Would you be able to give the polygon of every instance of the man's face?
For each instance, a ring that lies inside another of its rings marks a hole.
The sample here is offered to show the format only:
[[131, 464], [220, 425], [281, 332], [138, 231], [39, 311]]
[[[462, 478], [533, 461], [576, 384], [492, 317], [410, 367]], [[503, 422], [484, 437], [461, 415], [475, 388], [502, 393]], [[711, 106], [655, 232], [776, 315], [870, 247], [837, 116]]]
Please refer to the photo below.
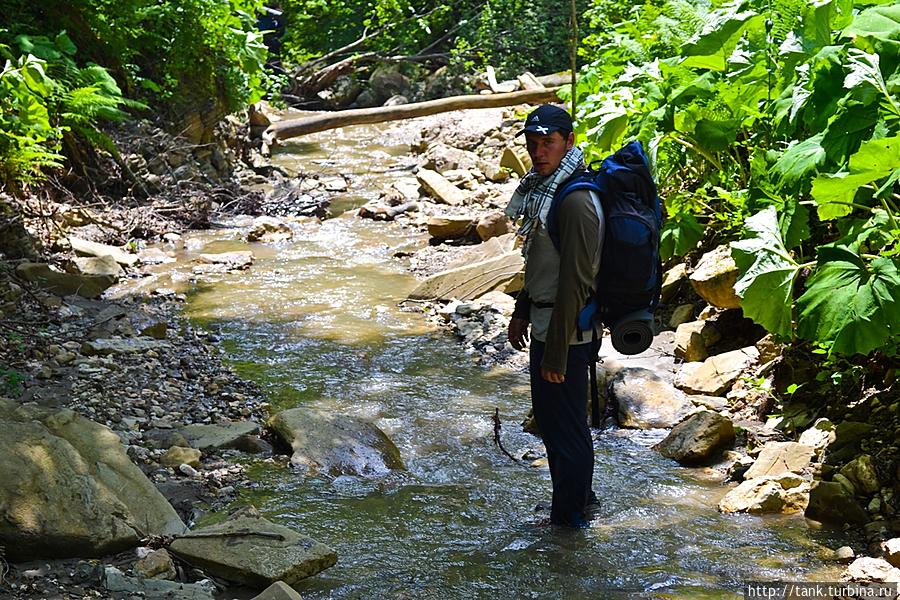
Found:
[[570, 133], [566, 139], [558, 130], [546, 135], [530, 132], [525, 133], [527, 150], [536, 172], [543, 177], [550, 175], [558, 168], [567, 151], [574, 146], [574, 133]]

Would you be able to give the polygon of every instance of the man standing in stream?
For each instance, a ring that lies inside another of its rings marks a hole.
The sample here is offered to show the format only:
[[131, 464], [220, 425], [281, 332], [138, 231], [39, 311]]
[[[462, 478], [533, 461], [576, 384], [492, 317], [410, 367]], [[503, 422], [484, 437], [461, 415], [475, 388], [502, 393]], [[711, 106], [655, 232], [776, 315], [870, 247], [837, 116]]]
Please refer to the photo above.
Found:
[[547, 451], [553, 490], [550, 520], [552, 524], [569, 527], [587, 527], [587, 506], [597, 501], [592, 489], [593, 447], [587, 420], [588, 367], [596, 352], [594, 331], [577, 332], [577, 314], [588, 302], [600, 264], [603, 236], [602, 209], [596, 194], [587, 190], [572, 191], [558, 209], [559, 251], [554, 245], [547, 230], [547, 217], [556, 190], [575, 173], [585, 168], [582, 151], [575, 145], [572, 117], [564, 110], [550, 104], [540, 106], [528, 115], [523, 130], [533, 167], [522, 179], [506, 209], [506, 214], [515, 220], [523, 219], [517, 234], [524, 237], [525, 281], [509, 325], [508, 338], [513, 347], [522, 351], [529, 340], [529, 325], [531, 330], [530, 357], [530, 378], [533, 412]]

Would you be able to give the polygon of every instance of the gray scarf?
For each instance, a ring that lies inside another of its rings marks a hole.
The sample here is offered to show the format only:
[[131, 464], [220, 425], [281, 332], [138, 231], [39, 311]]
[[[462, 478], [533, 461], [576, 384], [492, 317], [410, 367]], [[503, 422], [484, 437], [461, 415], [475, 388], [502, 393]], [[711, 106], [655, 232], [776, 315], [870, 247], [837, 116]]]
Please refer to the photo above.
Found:
[[526, 236], [526, 241], [538, 220], [546, 227], [546, 221], [552, 199], [559, 184], [567, 179], [577, 170], [585, 167], [582, 150], [574, 145], [563, 158], [558, 168], [550, 175], [543, 177], [532, 168], [521, 180], [505, 210], [505, 214], [516, 221], [523, 216], [523, 222], [517, 233], [521, 236]]

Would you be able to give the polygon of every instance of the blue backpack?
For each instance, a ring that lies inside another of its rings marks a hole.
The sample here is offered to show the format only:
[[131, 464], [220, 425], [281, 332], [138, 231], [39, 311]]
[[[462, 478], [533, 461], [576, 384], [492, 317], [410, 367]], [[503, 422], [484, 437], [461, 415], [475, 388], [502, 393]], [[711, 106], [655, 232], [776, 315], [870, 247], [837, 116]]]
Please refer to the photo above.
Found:
[[560, 249], [558, 214], [560, 205], [572, 191], [584, 189], [598, 193], [605, 219], [605, 233], [601, 261], [591, 300], [579, 315], [579, 330], [586, 330], [598, 321], [611, 329], [625, 317], [641, 311], [651, 317], [659, 304], [662, 279], [662, 268], [659, 252], [660, 231], [662, 223], [661, 204], [650, 170], [649, 162], [639, 141], [632, 141], [602, 161], [598, 171], [591, 168], [577, 172], [559, 186], [550, 207], [547, 222], [548, 233], [556, 248]]

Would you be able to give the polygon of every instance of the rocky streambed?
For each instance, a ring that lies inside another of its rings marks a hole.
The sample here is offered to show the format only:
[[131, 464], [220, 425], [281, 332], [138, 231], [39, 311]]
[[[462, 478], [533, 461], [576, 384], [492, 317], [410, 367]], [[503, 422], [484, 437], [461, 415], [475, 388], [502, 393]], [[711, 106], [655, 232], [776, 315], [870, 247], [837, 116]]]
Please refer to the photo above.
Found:
[[[527, 417], [526, 357], [504, 341], [522, 260], [502, 210], [527, 157], [511, 135], [518, 128], [515, 111], [493, 109], [420, 119], [394, 127], [349, 129], [286, 145], [244, 179], [273, 217], [222, 219], [216, 230], [182, 236], [171, 232], [153, 249], [78, 246], [99, 259], [61, 277], [21, 262], [4, 282], [6, 298], [19, 298], [4, 322], [3, 473], [10, 472], [5, 555], [14, 564], [3, 580], [3, 592], [22, 597], [94, 596], [249, 597], [272, 582], [283, 580], [310, 597], [466, 596], [527, 595], [539, 586], [552, 598], [571, 593], [607, 596], [628, 588], [643, 597], [733, 597], [745, 579], [891, 579], [896, 578], [896, 481], [881, 433], [895, 421], [824, 412], [792, 430], [767, 419], [782, 351], [736, 310], [727, 258], [711, 256], [690, 269], [678, 264], [667, 274], [665, 303], [654, 348], [641, 358], [604, 352], [605, 429], [595, 432], [598, 492], [606, 508], [589, 534], [576, 537], [533, 527], [549, 494], [542, 445], [517, 425]], [[105, 257], [129, 274], [99, 300], [70, 295], [98, 282], [101, 289], [122, 278]], [[493, 447], [493, 409], [503, 417], [501, 437], [518, 461], [513, 463]], [[810, 529], [801, 514], [847, 529]], [[867, 554], [841, 573], [857, 552]], [[450, 329], [458, 345], [438, 332]]]

